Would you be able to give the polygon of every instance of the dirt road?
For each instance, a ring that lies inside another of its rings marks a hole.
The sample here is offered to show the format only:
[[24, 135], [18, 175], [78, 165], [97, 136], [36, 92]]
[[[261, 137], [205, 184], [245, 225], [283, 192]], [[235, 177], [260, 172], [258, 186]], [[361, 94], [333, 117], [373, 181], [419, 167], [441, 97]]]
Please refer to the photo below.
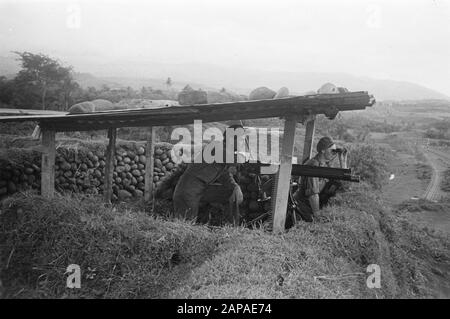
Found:
[[437, 201], [443, 197], [448, 195], [448, 193], [442, 191], [440, 187], [443, 173], [450, 165], [450, 155], [439, 150], [430, 147], [428, 148], [424, 148], [424, 154], [433, 170], [432, 178], [425, 192], [423, 197], [428, 200]]

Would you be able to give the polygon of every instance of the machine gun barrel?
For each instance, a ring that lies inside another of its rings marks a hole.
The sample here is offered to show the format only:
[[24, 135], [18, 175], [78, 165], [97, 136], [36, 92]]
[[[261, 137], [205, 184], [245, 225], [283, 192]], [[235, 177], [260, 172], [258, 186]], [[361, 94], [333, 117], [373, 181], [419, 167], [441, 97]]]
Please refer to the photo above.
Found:
[[[298, 176], [317, 177], [331, 179], [343, 180], [353, 182], [360, 182], [360, 176], [352, 174], [351, 169], [347, 169], [326, 167], [321, 167], [308, 165], [292, 164], [292, 171], [291, 175]], [[260, 169], [263, 166], [269, 166], [270, 164], [255, 163], [249, 165], [258, 165]]]
[[352, 175], [351, 169], [347, 169], [326, 167], [321, 167], [315, 166], [294, 164], [292, 167], [292, 175], [298, 176], [317, 177], [332, 179], [344, 180], [352, 182], [360, 182], [360, 177], [356, 175]]

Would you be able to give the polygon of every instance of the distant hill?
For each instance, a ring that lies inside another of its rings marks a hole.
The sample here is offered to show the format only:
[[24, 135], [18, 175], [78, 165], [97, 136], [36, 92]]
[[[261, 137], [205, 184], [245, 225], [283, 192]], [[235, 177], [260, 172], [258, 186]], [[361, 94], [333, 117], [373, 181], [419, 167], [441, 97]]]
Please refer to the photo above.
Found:
[[323, 83], [330, 82], [345, 87], [352, 91], [364, 90], [370, 92], [379, 100], [394, 100], [443, 99], [450, 99], [449, 97], [441, 93], [417, 84], [402, 81], [382, 80], [356, 76], [340, 73], [316, 73], [272, 72], [230, 68], [201, 64], [188, 64], [172, 65], [151, 63], [153, 64], [145, 64], [134, 67], [130, 63], [128, 69], [130, 73], [143, 75], [150, 74], [154, 77], [170, 76], [174, 79], [181, 79], [186, 82], [205, 83], [213, 87], [219, 88], [224, 87], [242, 94], [248, 94], [254, 87], [265, 86], [277, 90], [283, 86], [288, 87], [292, 93], [301, 94], [311, 90], [316, 91]]
[[[125, 87], [129, 86], [135, 89], [139, 89], [143, 86], [150, 86], [156, 89], [164, 89], [166, 78], [171, 77], [174, 89], [180, 89], [189, 83], [192, 87], [207, 90], [219, 89], [223, 87], [241, 94], [248, 94], [253, 89], [259, 86], [265, 86], [277, 90], [283, 86], [287, 86], [292, 94], [302, 94], [308, 91], [315, 91], [324, 83], [331, 82], [338, 86], [346, 87], [351, 91], [363, 90], [373, 94], [378, 101], [391, 100], [450, 99], [444, 94], [417, 84], [403, 81], [384, 80], [358, 76], [342, 73], [285, 72], [275, 72], [232, 68], [198, 63], [182, 64], [167, 64], [132, 60], [100, 61], [94, 62], [81, 60], [71, 63], [76, 71], [81, 72], [76, 74], [76, 80], [84, 87], [92, 86], [99, 87], [103, 85]], [[18, 62], [11, 56], [0, 56], [0, 75], [15, 74], [19, 69]]]

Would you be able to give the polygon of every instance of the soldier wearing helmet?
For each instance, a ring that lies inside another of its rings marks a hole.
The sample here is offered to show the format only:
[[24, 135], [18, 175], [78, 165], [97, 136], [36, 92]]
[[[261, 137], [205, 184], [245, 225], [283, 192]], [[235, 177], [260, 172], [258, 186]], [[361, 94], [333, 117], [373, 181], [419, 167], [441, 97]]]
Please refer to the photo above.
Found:
[[[302, 177], [299, 184], [299, 187], [294, 196], [298, 206], [301, 217], [306, 221], [311, 222], [315, 216], [317, 216], [320, 209], [328, 203], [329, 198], [335, 195], [337, 190], [341, 187], [341, 183], [338, 181], [315, 177]], [[312, 158], [307, 161], [304, 165], [330, 167], [334, 159], [339, 156], [339, 160], [341, 168], [347, 168], [347, 157], [348, 153], [346, 149], [337, 149], [336, 145], [330, 137], [326, 136], [321, 138], [317, 145], [317, 154]]]
[[[175, 217], [187, 219], [197, 219], [201, 202], [213, 202], [234, 203], [241, 204], [243, 200], [243, 195], [240, 187], [234, 179], [233, 174], [235, 170], [237, 140], [236, 142], [236, 135], [234, 144], [235, 150], [235, 158], [234, 163], [190, 163], [177, 183], [173, 196], [174, 210]], [[213, 191], [208, 187], [218, 181], [222, 186], [220, 191], [215, 190]], [[240, 125], [233, 125], [228, 128], [235, 129], [244, 128]], [[224, 132], [224, 137], [223, 141], [224, 145], [223, 149], [226, 153], [226, 136]]]

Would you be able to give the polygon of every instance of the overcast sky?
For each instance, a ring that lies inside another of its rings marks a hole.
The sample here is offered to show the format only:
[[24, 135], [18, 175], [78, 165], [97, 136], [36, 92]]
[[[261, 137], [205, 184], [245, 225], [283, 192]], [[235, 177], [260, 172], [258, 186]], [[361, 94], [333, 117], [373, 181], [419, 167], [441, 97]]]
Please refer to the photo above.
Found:
[[341, 72], [378, 78], [411, 81], [450, 95], [450, 0], [332, 1], [308, 1], [292, 0], [252, 1], [248, 0], [128, 1], [20, 1], [0, 0], [0, 54], [13, 50], [35, 51], [53, 55], [77, 67], [77, 63], [83, 59], [128, 59], [173, 63], [196, 62], [257, 69], [299, 72]]

